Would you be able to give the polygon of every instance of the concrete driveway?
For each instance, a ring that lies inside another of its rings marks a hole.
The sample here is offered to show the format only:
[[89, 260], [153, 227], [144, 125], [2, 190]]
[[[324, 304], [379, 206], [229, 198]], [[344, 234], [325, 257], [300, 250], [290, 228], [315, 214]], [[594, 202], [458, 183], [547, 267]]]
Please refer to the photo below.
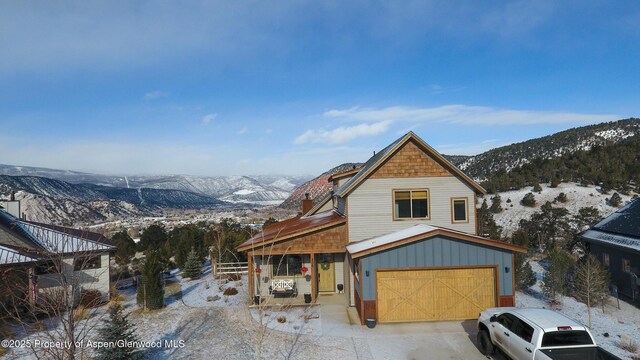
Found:
[[475, 344], [475, 320], [461, 322], [457, 321], [396, 324], [380, 324], [373, 329], [364, 328], [363, 330], [372, 354], [375, 359], [434, 359], [486, 360], [487, 358], [480, 353]]

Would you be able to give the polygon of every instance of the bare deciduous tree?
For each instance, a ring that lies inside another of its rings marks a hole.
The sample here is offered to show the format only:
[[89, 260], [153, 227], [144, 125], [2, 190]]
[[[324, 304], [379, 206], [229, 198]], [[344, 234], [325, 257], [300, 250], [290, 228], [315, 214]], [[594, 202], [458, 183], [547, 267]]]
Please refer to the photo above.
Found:
[[[39, 250], [33, 253], [35, 258], [40, 259], [35, 263], [27, 263], [0, 269], [0, 288], [12, 290], [4, 295], [1, 309], [8, 321], [31, 346], [27, 346], [36, 359], [74, 359], [88, 357], [88, 349], [84, 346], [94, 328], [99, 322], [94, 318], [99, 317], [97, 307], [109, 299], [108, 283], [109, 258], [102, 244], [57, 232], [55, 239], [44, 233], [35, 236], [42, 236], [45, 250]], [[97, 286], [100, 281], [107, 283], [107, 289], [100, 291]], [[45, 343], [57, 345], [49, 347], [38, 346]]]
[[610, 279], [608, 272], [602, 266], [598, 260], [593, 255], [589, 254], [582, 259], [577, 265], [575, 269], [575, 294], [578, 299], [587, 305], [589, 326], [591, 329], [592, 323], [591, 307], [595, 304], [604, 304], [608, 296], [609, 279]]

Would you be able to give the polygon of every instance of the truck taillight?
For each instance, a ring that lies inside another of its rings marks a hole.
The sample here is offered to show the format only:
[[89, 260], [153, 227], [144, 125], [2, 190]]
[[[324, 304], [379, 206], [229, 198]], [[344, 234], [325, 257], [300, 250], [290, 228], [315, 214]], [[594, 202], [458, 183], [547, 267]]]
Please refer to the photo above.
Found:
[[559, 326], [561, 327], [557, 327], [558, 331], [566, 331], [571, 330], [573, 329], [569, 326]]

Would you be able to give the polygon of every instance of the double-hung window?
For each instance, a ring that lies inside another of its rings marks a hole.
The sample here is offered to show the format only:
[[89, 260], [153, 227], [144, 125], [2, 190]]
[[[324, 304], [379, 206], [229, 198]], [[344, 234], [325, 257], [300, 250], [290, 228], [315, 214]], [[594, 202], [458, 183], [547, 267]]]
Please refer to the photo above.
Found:
[[465, 198], [451, 198], [452, 223], [465, 223], [469, 221], [468, 216], [468, 200], [465, 196]]
[[394, 214], [394, 219], [430, 219], [429, 208], [429, 193], [428, 189], [418, 189], [414, 190], [393, 190]]

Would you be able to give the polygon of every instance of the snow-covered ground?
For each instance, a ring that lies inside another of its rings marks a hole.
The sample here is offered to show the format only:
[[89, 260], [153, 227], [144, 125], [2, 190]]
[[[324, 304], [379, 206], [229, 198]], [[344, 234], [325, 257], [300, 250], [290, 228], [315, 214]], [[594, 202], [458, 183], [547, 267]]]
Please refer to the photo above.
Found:
[[[263, 358], [290, 358], [295, 359], [318, 358], [363, 359], [382, 358], [369, 343], [382, 341], [375, 333], [364, 330], [358, 325], [344, 324], [348, 327], [355, 326], [351, 331], [335, 331], [335, 325], [328, 331], [323, 332], [327, 319], [322, 318], [321, 306], [301, 306], [269, 307], [260, 310], [247, 308], [247, 290], [246, 277], [234, 282], [211, 277], [210, 266], [205, 266], [203, 277], [194, 280], [183, 279], [179, 271], [174, 271], [167, 280], [175, 284], [167, 286], [166, 308], [143, 312], [136, 303], [134, 288], [121, 290], [130, 321], [136, 326], [139, 340], [149, 342], [161, 341], [163, 345], [159, 348], [150, 349], [146, 354], [149, 359], [177, 359], [220, 358], [230, 359]], [[619, 311], [614, 301], [606, 306], [605, 313], [599, 308], [592, 308], [593, 323], [592, 332], [601, 346], [624, 359], [632, 359], [632, 354], [618, 347], [622, 337], [628, 337], [640, 345], [640, 310], [621, 301]], [[586, 306], [569, 297], [561, 297], [555, 309], [583, 323], [588, 324]], [[542, 295], [539, 282], [526, 292], [517, 292], [517, 307], [549, 307], [549, 303]], [[105, 318], [106, 306], [99, 308], [89, 322], [95, 328], [89, 334], [89, 338], [98, 339], [96, 330]], [[14, 349], [5, 359], [33, 359], [31, 352], [26, 349]], [[532, 266], [538, 279], [542, 278], [543, 269], [538, 262], [531, 261]], [[224, 291], [230, 288], [238, 289], [238, 294], [225, 296]], [[165, 340], [178, 342], [176, 347], [164, 345]], [[386, 328], [388, 335], [398, 336], [403, 333], [394, 334], [392, 328]], [[407, 337], [408, 345], [420, 347]], [[34, 339], [43, 336], [36, 333], [28, 337]], [[178, 346], [180, 341], [184, 342], [182, 347]]]
[[[630, 339], [640, 346], [640, 309], [620, 300], [620, 309], [618, 309], [616, 299], [611, 297], [603, 314], [602, 307], [595, 307], [591, 308], [592, 322], [591, 331], [596, 341], [601, 347], [623, 359], [632, 359], [634, 354], [628, 352], [620, 348], [620, 343], [623, 338]], [[542, 293], [540, 285], [544, 270], [540, 263], [535, 261], [529, 261], [538, 279], [537, 283], [525, 292], [518, 291], [516, 295], [516, 307], [551, 308], [588, 326], [588, 314], [586, 305], [578, 301], [574, 297], [558, 296], [559, 304], [552, 307]]]
[[[494, 218], [497, 224], [503, 227], [503, 234], [508, 235], [517, 229], [521, 219], [529, 219], [533, 213], [540, 211], [540, 206], [544, 204], [548, 201], [553, 202], [556, 197], [562, 192], [566, 194], [568, 202], [555, 204], [554, 206], [566, 208], [571, 215], [577, 214], [579, 209], [585, 207], [595, 207], [603, 218], [620, 209], [608, 205], [608, 200], [615, 191], [610, 191], [609, 194], [602, 194], [599, 187], [591, 186], [581, 186], [574, 183], [562, 183], [556, 188], [552, 188], [547, 184], [541, 184], [542, 191], [539, 193], [532, 191], [532, 187], [526, 187], [521, 189], [499, 193], [502, 201], [502, 206], [504, 210], [500, 213], [494, 214]], [[537, 203], [535, 207], [528, 207], [521, 205], [520, 201], [529, 192], [533, 192]], [[632, 197], [620, 194], [625, 205]], [[491, 195], [486, 196], [488, 205], [491, 204]], [[507, 202], [510, 198], [511, 202]]]

